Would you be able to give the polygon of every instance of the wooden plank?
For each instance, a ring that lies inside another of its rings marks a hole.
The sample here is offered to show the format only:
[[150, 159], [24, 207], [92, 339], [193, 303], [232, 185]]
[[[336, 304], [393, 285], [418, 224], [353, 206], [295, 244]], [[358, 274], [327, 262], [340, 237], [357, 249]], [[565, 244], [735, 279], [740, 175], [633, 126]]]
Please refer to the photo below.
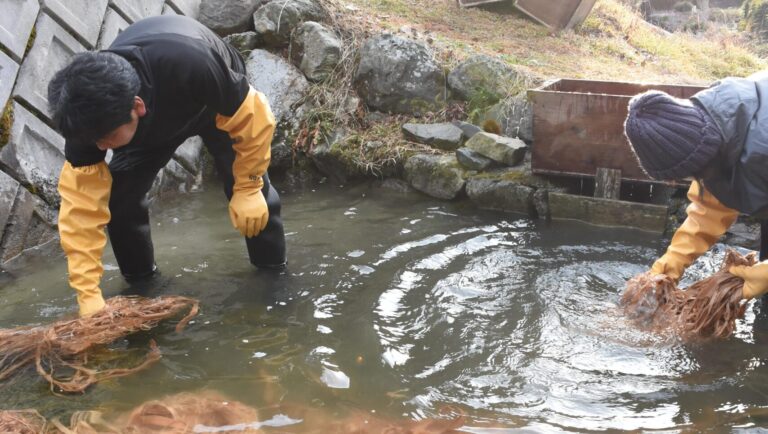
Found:
[[548, 192], [548, 202], [551, 219], [573, 219], [601, 226], [634, 228], [661, 234], [665, 231], [667, 211], [667, 206], [654, 205], [639, 203], [572, 195], [562, 193]]
[[516, 0], [516, 8], [540, 23], [552, 29], [562, 29], [567, 25], [582, 0], [561, 0], [557, 1], [527, 0]]
[[635, 95], [650, 89], [663, 90], [677, 97], [688, 98], [704, 87], [611, 82], [584, 80], [560, 80], [527, 92], [533, 108], [533, 125], [532, 168], [534, 173], [581, 176], [594, 176], [599, 167], [621, 170], [622, 179], [630, 181], [653, 182], [642, 170], [624, 134], [623, 125], [627, 115], [629, 100]]
[[458, 0], [459, 6], [464, 8], [468, 7], [472, 7], [484, 4], [504, 2], [505, 1], [510, 1], [508, 0]]
[[595, 181], [595, 190], [594, 197], [601, 198], [618, 200], [620, 196], [621, 184], [621, 171], [616, 169], [602, 168], [603, 167], [597, 169]]
[[584, 22], [584, 21], [591, 12], [597, 0], [582, 0], [581, 2], [572, 15], [565, 27], [567, 29], [571, 29], [579, 25]]

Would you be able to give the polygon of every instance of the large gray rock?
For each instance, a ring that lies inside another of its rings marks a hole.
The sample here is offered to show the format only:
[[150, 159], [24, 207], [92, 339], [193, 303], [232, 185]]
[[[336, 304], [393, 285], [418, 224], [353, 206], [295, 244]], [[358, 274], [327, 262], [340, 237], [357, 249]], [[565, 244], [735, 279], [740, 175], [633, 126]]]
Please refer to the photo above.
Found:
[[739, 221], [729, 227], [725, 235], [724, 243], [731, 245], [739, 246], [754, 250], [760, 250], [760, 224], [756, 223], [750, 224], [740, 221]]
[[440, 155], [418, 154], [409, 158], [405, 164], [405, 179], [416, 189], [430, 196], [441, 199], [454, 199], [463, 191], [466, 183], [464, 176], [465, 172], [458, 164], [453, 155]]
[[479, 126], [467, 122], [461, 121], [454, 121], [451, 123], [462, 130], [464, 139], [466, 140], [470, 139], [476, 134], [483, 131]]
[[292, 164], [292, 152], [290, 147], [283, 142], [274, 143], [273, 141], [271, 148], [271, 159], [269, 167], [270, 171], [275, 170], [285, 170], [290, 168]]
[[456, 157], [459, 163], [464, 167], [470, 170], [482, 171], [490, 167], [494, 164], [494, 161], [466, 147], [463, 147], [456, 150]]
[[422, 43], [386, 34], [370, 38], [364, 43], [360, 53], [360, 61], [354, 77], [354, 85], [359, 94], [370, 108], [380, 111], [419, 115], [431, 111], [437, 111], [443, 108], [447, 99], [444, 73], [427, 46]]
[[228, 43], [236, 49], [245, 57], [253, 50], [258, 47], [261, 42], [258, 33], [251, 31], [231, 34], [223, 38]]
[[309, 87], [309, 83], [301, 72], [294, 66], [282, 58], [267, 51], [258, 49], [251, 52], [246, 62], [247, 77], [250, 84], [257, 90], [265, 94], [268, 99], [273, 113], [278, 122], [289, 120], [293, 108], [305, 95]]
[[326, 15], [323, 9], [316, 0], [281, 0], [267, 3], [256, 11], [253, 15], [253, 22], [255, 31], [266, 44], [275, 47], [288, 45], [292, 32], [304, 21], [321, 21]]
[[3, 0], [0, 4], [0, 34], [0, 45], [4, 46], [10, 53], [12, 58], [16, 61], [20, 61], [23, 56], [40, 8], [38, 0]]
[[13, 102], [14, 118], [9, 143], [0, 148], [0, 167], [16, 179], [26, 185], [30, 186], [50, 204], [57, 205], [60, 200], [57, 190], [58, 175], [64, 163], [64, 139], [57, 133], [19, 104]]
[[345, 184], [351, 179], [357, 178], [361, 174], [360, 170], [349, 157], [344, 147], [346, 132], [339, 128], [319, 144], [312, 148], [310, 153], [310, 157], [315, 166], [321, 173], [340, 184]]
[[459, 64], [448, 76], [448, 83], [455, 96], [467, 101], [471, 101], [481, 105], [491, 105], [507, 96], [518, 78], [516, 71], [501, 61], [485, 55], [476, 55]]
[[533, 142], [533, 115], [532, 106], [525, 96], [523, 95], [506, 99], [495, 104], [485, 112], [481, 121], [492, 120], [496, 122], [500, 127], [503, 135], [510, 137], [516, 137], [527, 142]]
[[316, 22], [305, 22], [296, 29], [291, 52], [293, 61], [305, 75], [308, 79], [317, 82], [325, 80], [339, 64], [342, 53], [342, 44], [338, 37], [329, 29]]
[[533, 216], [535, 215], [535, 209], [533, 200], [535, 189], [518, 183], [514, 181], [506, 180], [490, 179], [479, 176], [470, 179], [467, 183], [467, 194], [472, 202], [476, 204], [480, 208], [523, 213]]
[[173, 6], [177, 11], [186, 16], [197, 19], [199, 15], [201, 0], [167, 0], [169, 4]]
[[402, 126], [402, 132], [407, 139], [415, 142], [428, 145], [435, 148], [452, 151], [457, 149], [461, 145], [463, 134], [462, 130], [450, 123], [426, 124], [421, 124], [407, 123]]
[[509, 166], [514, 166], [522, 162], [527, 149], [527, 145], [519, 139], [515, 139], [504, 137], [489, 133], [481, 132], [474, 136], [465, 144], [467, 148], [471, 149], [493, 160]]
[[174, 156], [175, 159], [190, 172], [194, 174], [200, 172], [202, 168], [202, 149], [204, 145], [202, 140], [199, 136], [195, 136], [188, 139], [175, 151]]
[[265, 0], [202, 0], [199, 6], [199, 13], [198, 20], [205, 25], [220, 35], [225, 36], [232, 33], [243, 32], [252, 29], [252, 17], [257, 8], [263, 4]]

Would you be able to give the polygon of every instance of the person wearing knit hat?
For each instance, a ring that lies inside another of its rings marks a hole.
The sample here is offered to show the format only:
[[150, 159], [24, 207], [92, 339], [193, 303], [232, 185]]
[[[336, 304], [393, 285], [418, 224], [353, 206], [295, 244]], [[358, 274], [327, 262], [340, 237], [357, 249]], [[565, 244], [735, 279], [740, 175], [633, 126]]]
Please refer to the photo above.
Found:
[[[710, 248], [743, 213], [763, 221], [761, 232], [760, 261], [768, 259], [768, 129], [768, 98], [768, 75], [768, 71], [745, 78], [727, 78], [687, 99], [680, 99], [658, 91], [649, 91], [631, 98], [625, 123], [625, 135], [643, 170], [652, 178], [665, 181], [693, 179], [688, 194], [687, 218], [674, 234], [665, 254], [652, 265], [651, 273], [664, 274], [677, 281], [689, 265]], [[750, 299], [768, 293], [768, 260], [749, 267], [741, 266], [731, 267], [730, 272], [745, 279], [743, 298]]]

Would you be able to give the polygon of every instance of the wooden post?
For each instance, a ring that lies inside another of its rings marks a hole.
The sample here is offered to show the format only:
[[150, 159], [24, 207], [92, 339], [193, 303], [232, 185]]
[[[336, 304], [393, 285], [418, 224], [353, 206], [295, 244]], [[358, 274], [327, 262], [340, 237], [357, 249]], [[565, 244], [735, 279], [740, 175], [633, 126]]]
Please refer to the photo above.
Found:
[[621, 182], [621, 170], [617, 169], [611, 169], [599, 167], [597, 170], [595, 180], [595, 190], [594, 197], [618, 200], [620, 196]]

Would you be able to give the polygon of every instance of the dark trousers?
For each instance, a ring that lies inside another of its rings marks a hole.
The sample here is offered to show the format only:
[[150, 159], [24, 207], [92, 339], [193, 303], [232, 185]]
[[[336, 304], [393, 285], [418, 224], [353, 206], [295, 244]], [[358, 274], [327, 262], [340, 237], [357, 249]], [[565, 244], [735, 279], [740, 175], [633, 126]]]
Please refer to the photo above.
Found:
[[[126, 152], [116, 151], [110, 165], [113, 182], [109, 206], [111, 214], [111, 220], [107, 227], [113, 250], [121, 272], [128, 280], [152, 275], [156, 267], [150, 227], [147, 195], [159, 171], [166, 165], [181, 142], [157, 147], [142, 153], [132, 149]], [[254, 237], [245, 239], [250, 261], [256, 267], [277, 268], [282, 267], [286, 261], [285, 234], [280, 214], [281, 208], [279, 195], [270, 182], [269, 177], [265, 173], [262, 193], [265, 197], [269, 212], [269, 219], [265, 230]], [[192, 135], [200, 135], [213, 158], [228, 201], [232, 197], [234, 181], [232, 167], [235, 157], [231, 138], [224, 132], [215, 128], [214, 115], [210, 114], [205, 116], [200, 125]]]

